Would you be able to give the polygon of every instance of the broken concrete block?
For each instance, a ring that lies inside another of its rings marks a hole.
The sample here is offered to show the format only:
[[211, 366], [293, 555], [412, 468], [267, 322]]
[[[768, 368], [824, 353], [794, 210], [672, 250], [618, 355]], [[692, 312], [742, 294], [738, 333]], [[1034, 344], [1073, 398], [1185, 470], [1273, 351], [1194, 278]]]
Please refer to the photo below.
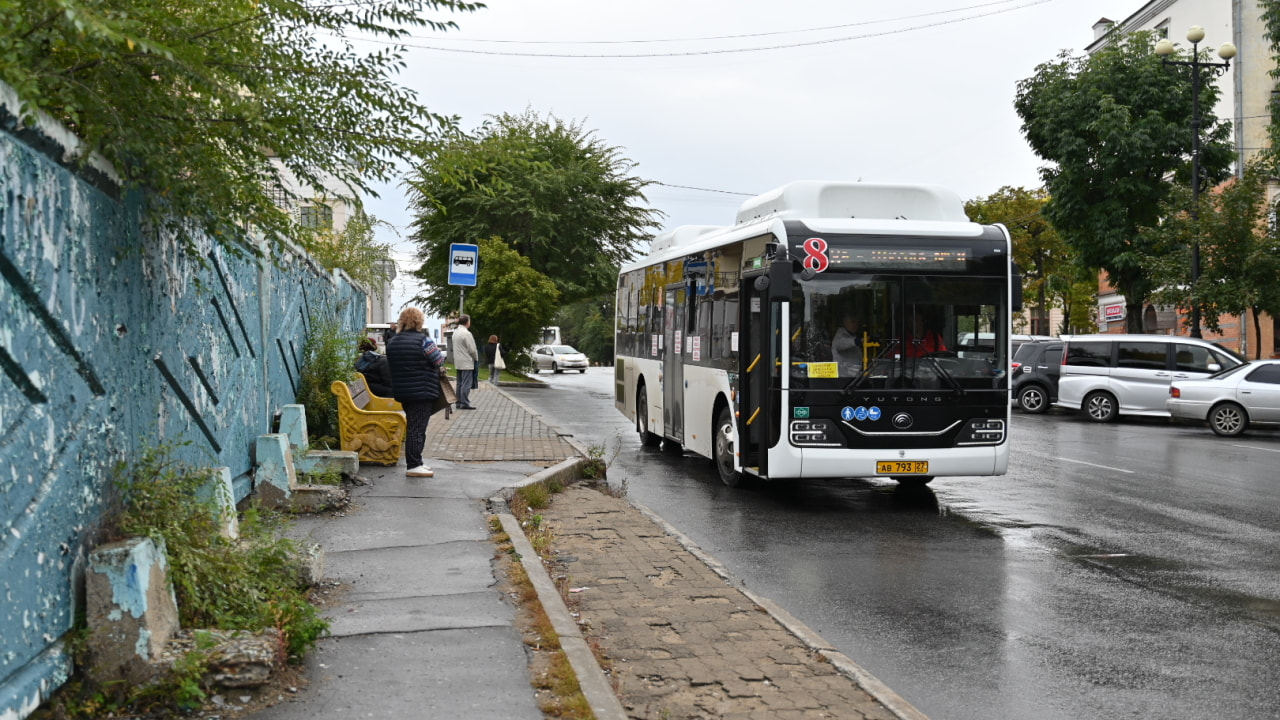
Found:
[[163, 542], [156, 542], [149, 538], [133, 538], [101, 546], [90, 554], [86, 577], [87, 620], [90, 633], [88, 643], [92, 661], [87, 671], [99, 683], [121, 680], [137, 683], [145, 682], [156, 674], [150, 662], [157, 657], [179, 627], [176, 599], [167, 575], [167, 559]]

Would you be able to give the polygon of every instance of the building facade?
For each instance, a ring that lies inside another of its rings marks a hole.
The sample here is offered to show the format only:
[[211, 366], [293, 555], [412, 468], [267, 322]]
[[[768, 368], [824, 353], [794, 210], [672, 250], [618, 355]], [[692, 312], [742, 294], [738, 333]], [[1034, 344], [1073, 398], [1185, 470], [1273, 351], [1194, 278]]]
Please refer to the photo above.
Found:
[[[1209, 52], [1211, 61], [1218, 62], [1217, 49], [1228, 41], [1237, 47], [1237, 54], [1226, 71], [1215, 79], [1221, 94], [1215, 115], [1232, 122], [1236, 149], [1235, 175], [1241, 176], [1248, 163], [1269, 146], [1268, 127], [1271, 119], [1269, 108], [1276, 81], [1269, 75], [1274, 65], [1259, 0], [1150, 0], [1118, 23], [1104, 17], [1093, 25], [1094, 41], [1085, 48], [1090, 55], [1111, 45], [1113, 28], [1126, 32], [1150, 30], [1174, 42], [1181, 49], [1190, 49], [1185, 33], [1193, 26], [1203, 27], [1205, 35], [1199, 49]], [[1219, 318], [1219, 333], [1202, 327], [1203, 336], [1251, 358], [1256, 356], [1280, 358], [1280, 329], [1276, 320], [1264, 314], [1259, 320], [1260, 331], [1255, 330], [1252, 316]], [[1125, 298], [1100, 277], [1097, 316], [1101, 332], [1125, 332]], [[1186, 335], [1185, 318], [1172, 306], [1148, 305], [1143, 311], [1142, 326], [1145, 332]], [[1274, 199], [1280, 186], [1273, 183], [1268, 195]]]

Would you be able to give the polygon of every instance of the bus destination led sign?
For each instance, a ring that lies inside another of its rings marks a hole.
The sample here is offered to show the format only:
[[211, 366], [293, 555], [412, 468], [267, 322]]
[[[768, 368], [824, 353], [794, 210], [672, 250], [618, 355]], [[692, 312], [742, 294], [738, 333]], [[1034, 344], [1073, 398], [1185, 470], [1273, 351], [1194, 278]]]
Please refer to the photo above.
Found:
[[833, 246], [828, 249], [828, 258], [833, 268], [860, 270], [892, 269], [896, 270], [925, 269], [939, 271], [964, 271], [972, 256], [967, 248], [936, 248], [862, 247], [843, 247]]

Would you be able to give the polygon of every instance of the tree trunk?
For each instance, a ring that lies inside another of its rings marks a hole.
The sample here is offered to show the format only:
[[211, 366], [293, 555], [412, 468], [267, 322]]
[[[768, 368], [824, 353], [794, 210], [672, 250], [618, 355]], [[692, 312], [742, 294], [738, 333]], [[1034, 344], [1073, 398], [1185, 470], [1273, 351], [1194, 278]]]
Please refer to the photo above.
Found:
[[[1141, 301], [1137, 303], [1126, 301], [1126, 319], [1125, 324], [1126, 328], [1126, 332], [1139, 334], [1143, 333], [1142, 320], [1142, 313], [1143, 309]], [[1130, 297], [1126, 293], [1126, 298]]]
[[1252, 306], [1250, 310], [1252, 317], [1254, 329], [1255, 349], [1255, 359], [1262, 359], [1261, 329], [1260, 320], [1260, 310], [1258, 306]]

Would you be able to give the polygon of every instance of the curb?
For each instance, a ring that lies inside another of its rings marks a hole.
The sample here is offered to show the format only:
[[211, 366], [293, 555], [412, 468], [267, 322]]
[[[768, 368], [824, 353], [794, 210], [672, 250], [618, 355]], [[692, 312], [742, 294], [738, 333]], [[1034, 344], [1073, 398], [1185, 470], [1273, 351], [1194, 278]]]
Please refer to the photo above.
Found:
[[[598, 720], [627, 720], [627, 715], [618, 697], [543, 565], [540, 557], [529, 542], [517, 520], [510, 514], [505, 496], [490, 497], [490, 502], [504, 530], [510, 538], [518, 556], [559, 639], [560, 645], [577, 677], [582, 692]], [[530, 476], [511, 489], [571, 476], [575, 479], [585, 458], [570, 458], [550, 468]]]

